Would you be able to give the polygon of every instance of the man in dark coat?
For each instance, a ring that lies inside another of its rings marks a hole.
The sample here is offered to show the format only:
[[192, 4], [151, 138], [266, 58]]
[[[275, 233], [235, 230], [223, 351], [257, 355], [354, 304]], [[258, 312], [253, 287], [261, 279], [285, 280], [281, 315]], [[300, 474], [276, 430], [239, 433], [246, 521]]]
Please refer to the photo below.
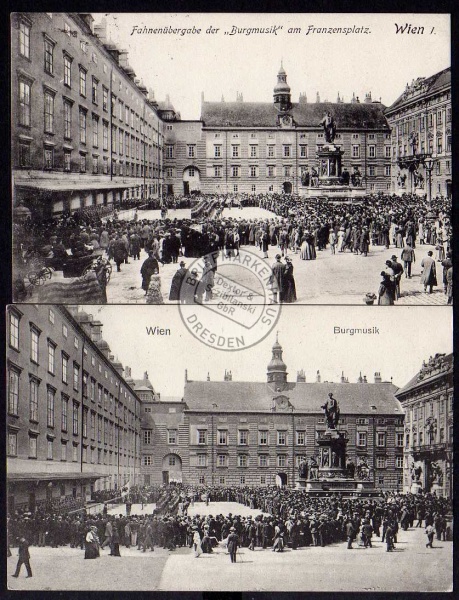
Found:
[[232, 563], [236, 563], [236, 555], [239, 543], [239, 538], [234, 527], [230, 527], [230, 533], [228, 537], [228, 541], [227, 545], [229, 554], [230, 554], [231, 560]]
[[15, 573], [11, 576], [18, 578], [22, 564], [24, 564], [26, 568], [27, 572], [27, 578], [32, 577], [32, 572], [30, 564], [29, 544], [27, 540], [22, 536], [19, 541], [18, 548], [18, 560]]
[[436, 269], [435, 261], [432, 257], [434, 252], [429, 251], [427, 257], [423, 258], [421, 265], [422, 269], [421, 282], [424, 286], [424, 292], [427, 293], [427, 288], [429, 288], [429, 293], [432, 293], [434, 286], [437, 286]]
[[276, 257], [276, 261], [272, 267], [272, 274], [270, 277], [270, 282], [272, 289], [273, 299], [273, 303], [282, 302], [283, 298], [282, 292], [283, 288], [283, 278], [284, 274], [285, 266], [281, 261], [281, 255], [277, 253]]
[[169, 300], [176, 301], [180, 300], [180, 293], [183, 280], [185, 278], [187, 271], [184, 261], [181, 261], [179, 270], [175, 273], [172, 279], [169, 297]]
[[142, 276], [142, 283], [141, 287], [145, 292], [145, 296], [148, 292], [148, 291], [152, 275], [159, 273], [159, 265], [157, 260], [154, 256], [154, 252], [149, 250], [149, 256], [142, 265], [140, 272]]

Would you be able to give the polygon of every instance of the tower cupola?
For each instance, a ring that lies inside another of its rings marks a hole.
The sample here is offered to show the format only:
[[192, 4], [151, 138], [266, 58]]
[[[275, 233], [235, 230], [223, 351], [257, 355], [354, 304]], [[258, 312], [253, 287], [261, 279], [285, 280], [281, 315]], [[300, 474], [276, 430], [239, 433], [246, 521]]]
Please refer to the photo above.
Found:
[[274, 88], [273, 93], [274, 99], [274, 103], [277, 109], [281, 111], [288, 111], [291, 107], [291, 89], [287, 82], [287, 75], [281, 62], [280, 70], [277, 75], [277, 83]]
[[272, 358], [267, 367], [267, 382], [270, 383], [275, 384], [277, 388], [283, 389], [283, 388], [287, 382], [287, 367], [282, 358], [283, 350], [281, 345], [279, 344], [277, 334], [276, 336], [276, 340], [272, 348]]

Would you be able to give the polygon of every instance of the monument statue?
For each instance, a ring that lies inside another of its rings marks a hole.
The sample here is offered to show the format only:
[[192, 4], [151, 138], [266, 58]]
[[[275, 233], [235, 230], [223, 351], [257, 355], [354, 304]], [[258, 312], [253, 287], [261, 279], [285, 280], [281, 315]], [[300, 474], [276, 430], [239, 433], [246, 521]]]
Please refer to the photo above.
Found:
[[328, 429], [335, 429], [339, 421], [340, 412], [338, 403], [336, 399], [334, 398], [332, 393], [328, 393], [329, 398], [325, 404], [321, 406], [324, 411], [327, 421], [327, 425]]
[[302, 458], [298, 466], [298, 474], [300, 478], [305, 479], [308, 477], [308, 463], [304, 456]]
[[324, 131], [325, 139], [327, 143], [333, 143], [335, 138], [336, 132], [336, 125], [333, 117], [329, 111], [325, 115], [320, 123], [323, 127]]

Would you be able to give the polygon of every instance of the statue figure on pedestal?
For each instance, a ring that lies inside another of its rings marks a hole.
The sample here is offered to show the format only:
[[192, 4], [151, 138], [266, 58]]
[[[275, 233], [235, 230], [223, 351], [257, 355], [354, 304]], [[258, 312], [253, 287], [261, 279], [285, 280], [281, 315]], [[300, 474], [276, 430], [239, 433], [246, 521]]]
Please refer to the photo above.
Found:
[[336, 132], [336, 125], [333, 117], [329, 111], [325, 115], [320, 123], [323, 127], [324, 131], [325, 139], [327, 143], [333, 143], [335, 138]]
[[339, 421], [340, 412], [338, 403], [336, 399], [334, 398], [332, 393], [329, 393], [329, 400], [323, 405], [321, 407], [324, 411], [327, 421], [327, 425], [328, 429], [335, 429]]
[[307, 479], [308, 475], [308, 463], [305, 458], [303, 456], [298, 466], [298, 473], [299, 477], [303, 479]]
[[311, 456], [313, 457], [310, 457], [308, 463], [310, 475], [310, 479], [313, 480], [317, 480], [318, 478], [318, 464], [317, 460], [315, 456]]

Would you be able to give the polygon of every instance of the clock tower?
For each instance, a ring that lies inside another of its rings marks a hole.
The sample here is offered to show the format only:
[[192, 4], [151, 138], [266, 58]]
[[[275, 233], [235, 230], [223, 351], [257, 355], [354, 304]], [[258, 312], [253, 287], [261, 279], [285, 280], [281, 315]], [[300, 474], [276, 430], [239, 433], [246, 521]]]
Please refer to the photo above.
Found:
[[276, 391], [282, 391], [287, 386], [287, 367], [282, 358], [283, 351], [281, 346], [276, 335], [276, 340], [272, 348], [272, 358], [267, 367], [267, 380], [268, 384], [274, 384]]
[[280, 112], [284, 112], [288, 111], [291, 107], [291, 91], [290, 87], [287, 82], [287, 75], [281, 62], [280, 70], [277, 75], [277, 83], [274, 88], [273, 93], [274, 100], [274, 104]]

